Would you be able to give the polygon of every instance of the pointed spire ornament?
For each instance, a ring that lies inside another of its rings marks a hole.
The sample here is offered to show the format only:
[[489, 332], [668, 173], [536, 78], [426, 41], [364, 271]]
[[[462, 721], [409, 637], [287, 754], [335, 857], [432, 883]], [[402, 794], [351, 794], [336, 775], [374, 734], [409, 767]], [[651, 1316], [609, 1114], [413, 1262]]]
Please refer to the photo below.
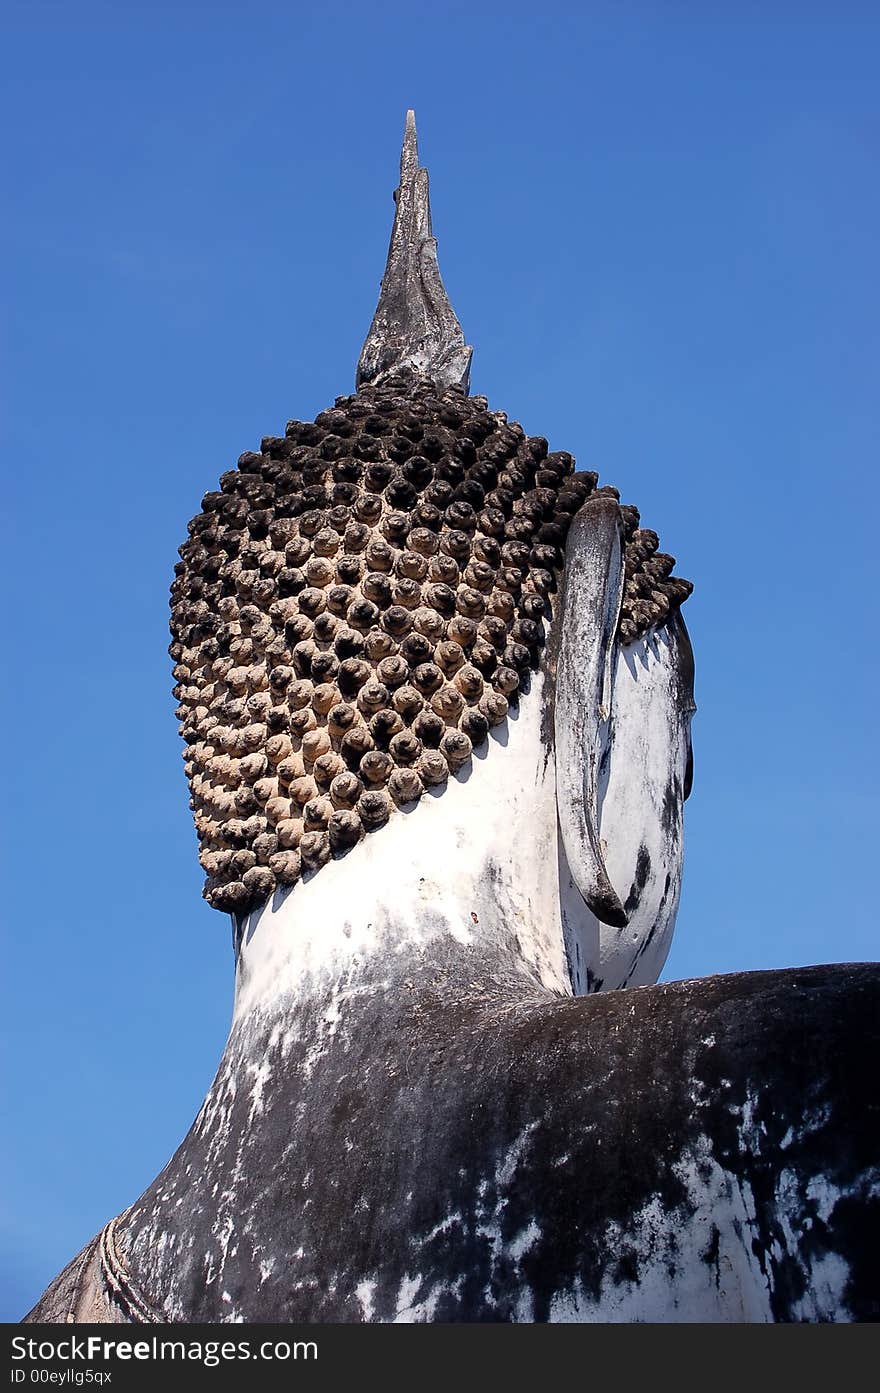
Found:
[[396, 208], [388, 256], [377, 308], [358, 362], [357, 387], [376, 382], [388, 374], [408, 369], [435, 382], [440, 387], [460, 386], [468, 390], [472, 348], [465, 343], [463, 331], [448, 298], [439, 271], [436, 240], [432, 233], [428, 171], [419, 165], [415, 112], [407, 111], [400, 165], [400, 184], [394, 195]]

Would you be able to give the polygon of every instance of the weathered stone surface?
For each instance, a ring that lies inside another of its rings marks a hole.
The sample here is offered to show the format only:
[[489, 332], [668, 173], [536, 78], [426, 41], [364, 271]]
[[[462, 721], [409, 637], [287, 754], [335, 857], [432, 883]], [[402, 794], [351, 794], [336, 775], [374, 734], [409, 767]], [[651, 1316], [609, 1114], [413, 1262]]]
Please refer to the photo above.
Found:
[[[878, 1099], [876, 1058], [880, 1017], [880, 968], [868, 964], [733, 975], [563, 1001], [526, 989], [521, 978], [495, 974], [461, 948], [422, 972], [403, 965], [392, 989], [343, 1000], [338, 1021], [315, 1053], [317, 1018], [253, 1016], [236, 1028], [203, 1112], [171, 1163], [122, 1222], [120, 1242], [139, 1290], [170, 1319], [314, 1321], [408, 1320], [877, 1320], [880, 1314], [876, 1261], [878, 1229]], [[31, 1320], [60, 1319], [68, 1299], [62, 1275], [30, 1315]], [[231, 1190], [221, 1216], [215, 1196]]]
[[880, 968], [868, 965], [797, 969], [655, 986], [674, 926], [682, 869], [682, 807], [692, 776], [693, 655], [679, 608], [691, 589], [618, 493], [466, 391], [470, 353], [439, 279], [424, 172], [408, 118], [394, 231], [379, 307], [359, 364], [359, 392], [242, 456], [191, 523], [172, 592], [174, 680], [208, 900], [235, 915], [236, 997], [233, 1025], [217, 1077], [189, 1134], [157, 1180], [58, 1276], [27, 1320], [224, 1321], [730, 1321], [877, 1320], [880, 1311], [876, 1266], [880, 1172], [876, 1070]]

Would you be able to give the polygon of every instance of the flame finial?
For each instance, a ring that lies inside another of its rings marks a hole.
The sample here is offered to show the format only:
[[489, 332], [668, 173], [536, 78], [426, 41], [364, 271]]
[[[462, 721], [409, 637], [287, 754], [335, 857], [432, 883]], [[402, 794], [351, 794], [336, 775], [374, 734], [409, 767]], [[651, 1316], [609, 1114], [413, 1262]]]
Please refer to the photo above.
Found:
[[357, 386], [376, 381], [387, 374], [408, 368], [435, 381], [439, 387], [458, 385], [468, 388], [472, 348], [465, 344], [463, 331], [449, 301], [439, 271], [436, 240], [432, 234], [428, 171], [419, 165], [417, 136], [414, 111], [407, 111], [400, 165], [400, 183], [395, 195], [396, 208], [391, 240], [377, 308], [358, 362]]

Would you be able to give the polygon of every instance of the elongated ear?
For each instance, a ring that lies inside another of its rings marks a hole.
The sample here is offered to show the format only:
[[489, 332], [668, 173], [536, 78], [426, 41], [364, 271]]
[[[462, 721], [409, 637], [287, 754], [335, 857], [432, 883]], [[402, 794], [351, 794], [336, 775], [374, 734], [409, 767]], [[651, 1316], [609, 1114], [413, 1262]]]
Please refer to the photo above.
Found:
[[627, 924], [600, 935], [598, 973], [607, 987], [646, 985], [657, 980], [669, 950], [679, 901], [683, 861], [683, 806], [692, 773], [690, 727], [693, 710], [693, 656], [685, 624], [679, 612], [674, 612], [665, 623], [617, 651], [612, 716], [600, 765], [598, 796], [600, 835], [607, 873], [623, 903]]
[[574, 883], [593, 914], [603, 923], [621, 928], [627, 925], [627, 913], [608, 876], [599, 836], [599, 768], [612, 702], [617, 627], [622, 597], [624, 573], [621, 521], [618, 504], [612, 497], [600, 496], [589, 500], [575, 517], [568, 534], [560, 620], [554, 714], [558, 818], [563, 845]]

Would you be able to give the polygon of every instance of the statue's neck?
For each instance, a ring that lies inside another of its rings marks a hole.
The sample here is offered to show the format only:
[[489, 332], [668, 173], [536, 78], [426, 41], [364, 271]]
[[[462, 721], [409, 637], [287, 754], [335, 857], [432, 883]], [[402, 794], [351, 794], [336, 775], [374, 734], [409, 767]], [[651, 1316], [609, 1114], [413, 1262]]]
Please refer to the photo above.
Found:
[[[400, 1169], [397, 1137], [430, 1131], [433, 1079], [443, 1071], [442, 1095], [453, 1109], [459, 1092], [481, 1075], [469, 1052], [494, 1048], [511, 1021], [526, 1022], [578, 990], [576, 914], [557, 832], [556, 770], [541, 731], [541, 678], [538, 674], [501, 740], [491, 739], [469, 773], [362, 841], [356, 848], [244, 920], [239, 929], [234, 1023], [218, 1073], [189, 1135], [165, 1170], [126, 1216], [123, 1240], [132, 1270], [175, 1319], [247, 1313], [252, 1300], [266, 1310], [300, 1309], [287, 1299], [316, 1253], [326, 1262], [326, 1234], [346, 1231], [338, 1218], [339, 1188], [354, 1185], [353, 1224], [371, 1223], [383, 1175]], [[423, 1113], [405, 1123], [400, 1118], [420, 1098]], [[371, 1156], [369, 1182], [359, 1163], [365, 1147]], [[388, 1213], [403, 1214], [409, 1201], [392, 1201]], [[434, 1181], [406, 1182], [413, 1194]], [[516, 1089], [520, 1108], [533, 1086]]]
[[[241, 1023], [250, 1013], [276, 1010], [281, 998], [327, 996], [341, 985], [381, 985], [390, 956], [397, 967], [408, 959], [423, 968], [433, 960], [479, 961], [488, 972], [521, 973], [525, 982], [569, 995], [574, 990], [562, 922], [567, 883], [561, 901], [553, 757], [541, 735], [541, 679], [539, 675], [500, 739], [492, 737], [469, 771], [453, 779], [435, 797], [428, 793], [410, 813], [396, 813], [387, 827], [369, 836], [348, 854], [245, 918], [238, 928], [235, 1020]], [[478, 952], [454, 954], [455, 945]]]

